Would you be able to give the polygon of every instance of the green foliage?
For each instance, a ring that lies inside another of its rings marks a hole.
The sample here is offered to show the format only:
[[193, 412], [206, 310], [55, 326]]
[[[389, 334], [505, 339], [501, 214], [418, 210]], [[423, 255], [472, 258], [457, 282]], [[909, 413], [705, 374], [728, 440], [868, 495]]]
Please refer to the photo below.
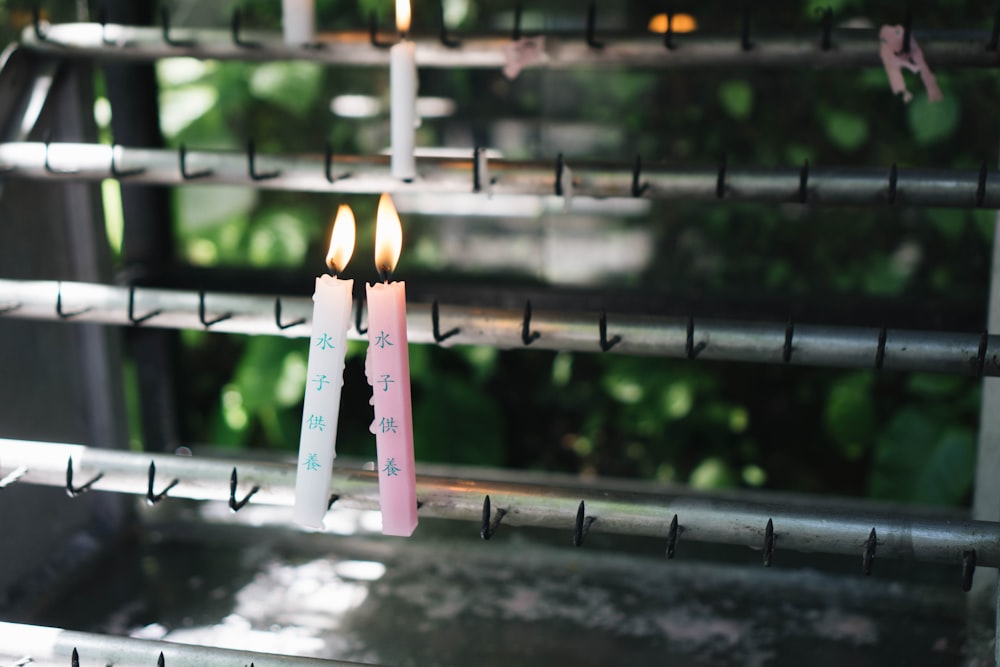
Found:
[[929, 102], [925, 92], [921, 92], [909, 103], [907, 111], [907, 119], [914, 139], [920, 144], [931, 144], [940, 142], [952, 136], [957, 129], [960, 121], [961, 113], [960, 103], [955, 95], [947, 95], [941, 100], [937, 102]]
[[723, 107], [729, 115], [737, 119], [746, 119], [752, 111], [754, 98], [753, 90], [748, 82], [743, 80], [732, 80], [725, 82], [719, 86], [718, 93], [719, 100]]
[[825, 116], [825, 130], [828, 137], [834, 144], [845, 151], [854, 151], [861, 147], [869, 135], [868, 123], [861, 114], [837, 111], [830, 111]]

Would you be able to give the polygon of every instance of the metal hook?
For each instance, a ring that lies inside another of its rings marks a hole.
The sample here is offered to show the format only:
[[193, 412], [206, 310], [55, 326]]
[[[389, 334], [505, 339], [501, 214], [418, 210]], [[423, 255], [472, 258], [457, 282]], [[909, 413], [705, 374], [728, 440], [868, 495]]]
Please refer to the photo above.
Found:
[[592, 524], [596, 521], [596, 517], [588, 516], [585, 513], [585, 503], [581, 499], [578, 509], [576, 517], [573, 538], [573, 542], [574, 546], [578, 547], [582, 546], [585, 537], [589, 531]]
[[750, 37], [750, 25], [751, 13], [749, 3], [744, 3], [741, 25], [741, 47], [743, 51], [749, 51], [754, 47]]
[[65, 312], [63, 309], [62, 303], [61, 280], [57, 285], [56, 314], [61, 319], [69, 319], [76, 317], [92, 310], [92, 307], [87, 307], [77, 311], [69, 312]]
[[162, 309], [157, 309], [139, 317], [136, 317], [134, 313], [135, 291], [135, 286], [130, 285], [129, 288], [128, 311], [127, 315], [129, 320], [132, 325], [137, 326], [150, 319], [162, 313]]
[[808, 201], [809, 160], [806, 160], [800, 169], [799, 182], [798, 199], [799, 203], [806, 204]]
[[335, 493], [330, 496], [327, 507], [327, 512], [331, 509], [335, 502], [340, 499], [340, 495]]
[[257, 49], [261, 46], [258, 42], [242, 40], [241, 31], [242, 15], [241, 8], [236, 7], [233, 12], [231, 22], [231, 33], [232, 41], [235, 46], [247, 49]]
[[473, 192], [481, 192], [482, 190], [480, 171], [479, 158], [481, 148], [479, 146], [475, 146], [472, 155], [472, 178]]
[[523, 7], [520, 3], [515, 6], [513, 29], [511, 37], [512, 41], [516, 41], [520, 40], [522, 36], [521, 27]]
[[161, 10], [162, 34], [162, 38], [165, 43], [170, 46], [180, 48], [185, 48], [195, 46], [194, 40], [177, 40], [171, 37], [170, 32], [170, 12], [168, 7], [163, 7]]
[[43, 167], [46, 172], [55, 175], [70, 175], [79, 173], [79, 170], [75, 169], [71, 169], [65, 170], [52, 168], [50, 164], [49, 157], [51, 138], [51, 132], [46, 131], [44, 139], [44, 158]]
[[299, 318], [288, 323], [282, 323], [282, 306], [280, 297], [276, 297], [275, 304], [275, 322], [278, 329], [283, 331], [298, 325], [304, 324], [306, 322], [306, 318]]
[[195, 172], [188, 172], [186, 163], [187, 155], [187, 150], [185, 144], [180, 144], [178, 153], [180, 174], [183, 180], [193, 180], [211, 176], [215, 170], [207, 169]]
[[596, 7], [594, 2], [590, 2], [588, 6], [587, 19], [585, 37], [586, 42], [589, 47], [595, 49], [603, 49], [605, 45], [603, 42], [596, 40], [595, 36], [596, 28]]
[[790, 363], [791, 361], [793, 350], [794, 325], [790, 320], [786, 325], [782, 356], [783, 363]]
[[978, 378], [982, 378], [986, 360], [988, 343], [989, 341], [989, 332], [985, 330], [981, 336], [977, 354], [977, 361], [976, 374]]
[[972, 586], [976, 565], [977, 558], [975, 549], [963, 551], [962, 572], [962, 590], [966, 592], [970, 591]]
[[333, 176], [334, 156], [334, 152], [332, 144], [330, 142], [326, 142], [324, 148], [324, 173], [326, 180], [330, 183], [334, 183], [335, 181], [349, 177], [350, 173], [348, 172], [339, 177]]
[[669, 526], [667, 539], [666, 556], [669, 559], [673, 559], [675, 555], [675, 551], [680, 529], [677, 514], [674, 514]]
[[110, 173], [113, 178], [121, 180], [127, 177], [140, 174], [146, 171], [145, 167], [141, 167], [125, 170], [121, 170], [117, 168], [116, 151], [117, 146], [113, 144], [111, 147]]
[[48, 41], [48, 37], [46, 33], [42, 32], [40, 25], [41, 18], [40, 17], [40, 8], [36, 4], [32, 10], [33, 29], [36, 39], [42, 42]]
[[984, 160], [981, 164], [978, 177], [978, 181], [976, 195], [976, 208], [983, 208], [986, 193], [988, 174], [988, 168], [987, 161]]
[[79, 653], [76, 647], [74, 647], [71, 654], [71, 667], [80, 667]]
[[65, 489], [68, 496], [74, 498], [90, 490], [92, 486], [104, 476], [104, 472], [99, 472], [96, 476], [84, 484], [79, 486], [74, 486], [74, 469], [72, 456], [68, 460], [66, 474], [66, 482]]
[[237, 468], [234, 466], [231, 476], [230, 483], [230, 488], [229, 507], [233, 513], [237, 512], [245, 506], [249, 501], [260, 489], [259, 485], [254, 485], [249, 492], [245, 495], [243, 499], [239, 501], [236, 500], [236, 490], [238, 482]]
[[822, 51], [829, 51], [832, 46], [832, 41], [831, 36], [833, 24], [833, 12], [832, 8], [828, 7], [823, 12], [821, 18], [821, 26], [822, 32], [820, 46]]
[[878, 341], [875, 359], [875, 368], [878, 370], [882, 370], [884, 364], [885, 354], [885, 349], [887, 338], [887, 331], [886, 327], [882, 327], [879, 332]]
[[599, 322], [599, 342], [600, 348], [603, 352], [607, 352], [616, 345], [621, 342], [622, 338], [620, 335], [615, 335], [609, 340], [607, 336], [607, 317], [606, 312], [602, 312]]
[[21, 465], [5, 476], [0, 481], [0, 490], [12, 484], [22, 477], [28, 470], [27, 466]]
[[462, 44], [461, 40], [456, 39], [449, 35], [445, 21], [445, 16], [443, 2], [439, 6], [440, 25], [439, 38], [442, 45], [447, 48], [459, 48]]
[[722, 200], [725, 196], [727, 188], [726, 183], [727, 157], [724, 153], [721, 157], [717, 175], [716, 190], [716, 197]]
[[442, 334], [440, 331], [440, 327], [439, 304], [437, 299], [432, 300], [432, 308], [431, 312], [432, 320], [432, 331], [435, 342], [440, 343], [460, 333], [460, 328], [456, 327]]
[[206, 294], [204, 290], [199, 290], [199, 303], [198, 312], [199, 320], [206, 329], [218, 323], [231, 318], [233, 313], [227, 312], [213, 319], [209, 320], [206, 319], [206, 309], [205, 300]]
[[165, 667], [165, 661], [163, 652], [161, 651], [158, 657], [157, 662], [157, 667]]
[[362, 329], [361, 324], [362, 316], [365, 305], [365, 301], [359, 297], [356, 299], [355, 322], [355, 329], [359, 335], [363, 335], [367, 333], [368, 327]]
[[637, 153], [635, 157], [632, 174], [631, 193], [633, 197], [640, 197], [650, 186], [648, 182], [640, 184], [641, 166], [641, 155]]
[[101, 27], [101, 40], [103, 45], [110, 46], [117, 46], [116, 42], [107, 39], [106, 34], [106, 30], [108, 19], [108, 13], [106, 7], [99, 7], [97, 14], [97, 20]]
[[667, 23], [664, 38], [664, 45], [667, 50], [671, 51], [676, 49], [676, 46], [673, 40], [674, 33], [673, 26], [673, 12], [671, 8], [666, 13]]
[[704, 341], [700, 341], [696, 346], [694, 342], [695, 326], [693, 317], [689, 317], [688, 320], [686, 330], [685, 353], [686, 357], [690, 360], [694, 359], [707, 347], [708, 343]]
[[898, 170], [895, 162], [891, 166], [889, 173], [888, 190], [888, 203], [891, 205], [895, 204], [897, 195]]
[[560, 152], [557, 157], [555, 169], [554, 192], [556, 196], [562, 196], [563, 194], [562, 178], [564, 169], [564, 161], [563, 154]]
[[280, 170], [275, 170], [270, 172], [258, 173], [256, 169], [256, 157], [255, 144], [253, 140], [247, 141], [247, 155], [248, 175], [251, 180], [256, 181], [260, 181], [269, 180], [277, 177], [281, 174]]
[[1000, 9], [998, 9], [994, 16], [994, 21], [992, 29], [990, 41], [986, 44], [986, 50], [993, 51], [997, 51], [1000, 46]]
[[765, 567], [771, 567], [772, 563], [775, 539], [773, 524], [773, 520], [769, 518], [765, 528], [763, 563]]
[[393, 42], [389, 41], [383, 42], [378, 40], [377, 33], [377, 15], [373, 10], [370, 14], [369, 30], [370, 28], [370, 42], [372, 47], [383, 49], [387, 49], [393, 47]]
[[507, 512], [502, 508], [497, 508], [495, 520], [492, 517], [490, 495], [485, 495], [483, 504], [481, 528], [480, 534], [483, 540], [489, 540], [496, 532], [500, 524]]
[[525, 346], [529, 345], [540, 337], [540, 333], [536, 331], [534, 332], [530, 331], [530, 323], [532, 312], [530, 300], [527, 300], [525, 306], [522, 327], [522, 333], [521, 335], [522, 341]]
[[148, 474], [148, 485], [146, 497], [147, 504], [151, 506], [155, 505], [164, 499], [170, 490], [179, 484], [179, 479], [175, 478], [158, 494], [154, 494], [154, 488], [156, 472], [155, 463], [151, 461]]
[[901, 53], [904, 54], [909, 54], [910, 50], [912, 31], [912, 5], [908, 2], [903, 25], [904, 30]]
[[873, 527], [865, 544], [865, 547], [863, 555], [863, 572], [865, 576], [869, 576], [871, 572], [874, 559], [876, 554], [877, 542], [877, 538], [876, 529]]

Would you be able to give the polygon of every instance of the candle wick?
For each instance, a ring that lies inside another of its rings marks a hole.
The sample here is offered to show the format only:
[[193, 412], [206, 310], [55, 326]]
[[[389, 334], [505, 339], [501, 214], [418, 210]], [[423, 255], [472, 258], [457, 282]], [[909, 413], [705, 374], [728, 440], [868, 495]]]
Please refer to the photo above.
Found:
[[400, 41], [406, 41], [408, 37], [408, 32], [406, 31], [400, 31]]
[[391, 278], [392, 272], [390, 268], [386, 266], [383, 266], [378, 268], [378, 273], [383, 283], [388, 283], [390, 278]]

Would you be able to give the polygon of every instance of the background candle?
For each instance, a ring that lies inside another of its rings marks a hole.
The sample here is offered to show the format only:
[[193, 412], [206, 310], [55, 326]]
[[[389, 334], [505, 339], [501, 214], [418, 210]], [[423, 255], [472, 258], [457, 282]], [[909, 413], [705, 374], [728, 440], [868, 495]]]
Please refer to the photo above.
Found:
[[417, 95], [418, 79], [415, 57], [415, 44], [405, 37], [410, 27], [411, 15], [409, 0], [396, 0], [396, 24], [401, 36], [400, 42], [394, 45], [390, 50], [390, 102], [391, 173], [394, 178], [410, 180], [416, 178], [415, 159], [416, 99]]
[[[328, 505], [345, 361], [346, 337], [351, 315], [353, 280], [340, 280], [336, 276], [324, 275], [317, 278], [313, 298], [314, 304], [296, 481], [293, 516], [295, 523], [321, 530]], [[340, 205], [336, 216], [326, 263], [334, 273], [342, 273], [352, 255], [355, 241], [355, 220], [349, 205]]]
[[380, 501], [383, 523], [383, 535], [410, 536], [417, 524], [412, 418], [407, 340], [405, 283], [387, 281], [399, 258], [402, 239], [400, 220], [389, 195], [383, 194], [379, 201], [376, 225], [376, 266], [386, 282], [366, 286], [367, 297], [369, 345], [366, 360], [366, 373], [373, 390], [374, 420], [370, 428], [376, 437]]
[[315, 25], [315, 19], [314, 0], [282, 0], [282, 19], [284, 42], [289, 45], [301, 45], [314, 41]]

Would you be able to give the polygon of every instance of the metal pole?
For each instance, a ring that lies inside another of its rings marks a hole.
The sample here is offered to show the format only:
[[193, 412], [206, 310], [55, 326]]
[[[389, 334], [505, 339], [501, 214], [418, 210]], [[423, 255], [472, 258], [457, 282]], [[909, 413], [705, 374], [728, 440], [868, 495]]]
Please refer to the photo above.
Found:
[[351, 667], [359, 663], [253, 652], [106, 635], [65, 630], [57, 628], [6, 622], [0, 622], [0, 655], [3, 664], [29, 664], [41, 667], [63, 667], [70, 664], [83, 666], [150, 667], [157, 664], [160, 656], [164, 659], [160, 664], [172, 667], [238, 667], [253, 664], [258, 667]]
[[[975, 549], [979, 566], [1000, 566], [1000, 524], [944, 515], [918, 515], [899, 508], [832, 502], [813, 498], [794, 500], [779, 494], [736, 494], [712, 496], [672, 490], [661, 493], [624, 491], [592, 485], [574, 487], [419, 475], [417, 493], [421, 516], [483, 522], [484, 497], [490, 495], [492, 508], [505, 510], [502, 525], [546, 527], [573, 532], [582, 500], [590, 531], [669, 538], [671, 520], [676, 514], [679, 526], [672, 539], [764, 548], [766, 525], [771, 519], [777, 549], [862, 556], [873, 529], [877, 532], [877, 556], [961, 565], [964, 552]], [[169, 488], [167, 497], [222, 501], [244, 497], [255, 486], [250, 503], [289, 506], [293, 504], [295, 465], [115, 451], [77, 445], [0, 439], [0, 459], [5, 475], [20, 469], [19, 482], [65, 487], [68, 461], [72, 460], [75, 486], [83, 484], [100, 474], [92, 489], [144, 495]], [[378, 509], [378, 473], [334, 468], [332, 490], [338, 496], [336, 507]], [[229, 485], [235, 468], [238, 472], [238, 487], [234, 495]], [[150, 466], [156, 465], [151, 483]]]
[[[367, 194], [386, 192], [433, 195], [474, 193], [473, 160], [469, 158], [418, 158], [418, 179], [410, 184], [391, 177], [388, 156], [333, 156], [329, 166], [322, 155], [254, 155], [256, 171], [270, 173], [266, 179], [252, 179], [248, 173], [248, 153], [185, 150], [183, 173], [179, 151], [72, 143], [0, 142], [0, 170], [13, 170], [6, 177], [57, 180], [102, 180], [114, 177], [131, 184], [181, 185], [192, 182], [200, 184], [232, 184], [280, 190]], [[632, 165], [583, 162], [572, 164], [574, 197], [709, 201], [715, 200], [856, 205], [895, 205], [967, 208], [1000, 208], [1000, 179], [986, 170], [898, 168], [892, 177], [890, 169], [833, 167], [789, 168], [686, 168], [644, 167], [638, 177], [647, 187], [640, 193], [633, 192], [634, 173]], [[491, 160], [490, 173], [496, 180], [491, 192], [502, 208], [502, 195], [555, 196], [556, 162]], [[483, 194], [484, 206], [491, 201]]]
[[[591, 48], [581, 35], [545, 34], [544, 57], [534, 66], [553, 69], [626, 67], [672, 68], [733, 66], [792, 67], [847, 67], [880, 65], [878, 33], [871, 29], [840, 29], [831, 31], [831, 48], [824, 49], [820, 33], [796, 36], [753, 35], [751, 50], [744, 49], [741, 35], [678, 34], [672, 37], [674, 48], [667, 49], [662, 35], [653, 34], [643, 37], [619, 37], [603, 34], [604, 49]], [[31, 25], [21, 34], [21, 43], [28, 48], [81, 58], [148, 60], [183, 56], [219, 60], [269, 61], [298, 59], [324, 63], [369, 66], [388, 66], [389, 50], [372, 45], [369, 33], [359, 31], [322, 34], [317, 45], [289, 46], [282, 43], [281, 33], [245, 30], [241, 41], [255, 43], [255, 49], [236, 43], [230, 30], [170, 28], [168, 43], [162, 28], [90, 23], [42, 24], [39, 29], [45, 39], [40, 39]], [[444, 45], [437, 39], [415, 37], [417, 64], [421, 67], [502, 69], [507, 61], [503, 48], [511, 42], [511, 35], [462, 37], [460, 46]], [[991, 36], [987, 31], [918, 31], [914, 33], [929, 62], [937, 68], [948, 66], [996, 67], [999, 52], [986, 48]]]
[[[410, 303], [406, 311], [409, 342], [486, 345], [502, 349], [523, 348], [593, 352], [601, 350], [629, 355], [932, 372], [977, 376], [1000, 376], [1000, 359], [990, 352], [1000, 349], [1000, 337], [992, 334], [905, 330], [627, 315], [606, 316], [602, 340], [600, 314], [479, 308], [441, 305], [438, 309], [438, 333], [457, 328], [458, 332], [441, 342], [435, 336], [433, 305]], [[0, 315], [8, 317], [216, 331], [230, 333], [282, 335], [288, 337], [310, 336], [311, 300], [303, 297], [268, 297], [244, 294], [209, 293], [71, 282], [0, 280]], [[353, 340], [365, 339], [353, 326], [347, 334]], [[616, 335], [621, 340], [608, 345]], [[294, 326], [280, 328], [298, 320]]]

